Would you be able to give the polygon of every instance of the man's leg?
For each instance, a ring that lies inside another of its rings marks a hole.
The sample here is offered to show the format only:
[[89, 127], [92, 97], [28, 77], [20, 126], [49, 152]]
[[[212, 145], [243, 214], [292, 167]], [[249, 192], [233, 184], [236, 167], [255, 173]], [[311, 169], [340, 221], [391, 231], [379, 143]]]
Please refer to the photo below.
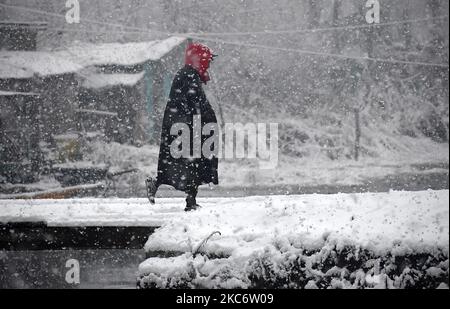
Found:
[[187, 197], [186, 200], [186, 206], [185, 211], [190, 211], [198, 209], [200, 206], [197, 204], [196, 199], [198, 191], [198, 187], [197, 185], [193, 185], [186, 188]]
[[156, 178], [156, 180], [150, 177], [149, 176], [146, 180], [147, 196], [149, 200], [152, 205], [155, 204], [155, 196], [158, 189], [160, 185], [159, 181]]

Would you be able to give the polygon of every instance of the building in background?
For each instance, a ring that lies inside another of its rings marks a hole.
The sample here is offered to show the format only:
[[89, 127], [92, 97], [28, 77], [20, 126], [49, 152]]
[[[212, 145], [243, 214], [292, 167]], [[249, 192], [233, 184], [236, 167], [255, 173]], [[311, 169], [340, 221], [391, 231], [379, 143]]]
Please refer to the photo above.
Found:
[[[160, 124], [173, 76], [183, 63], [186, 39], [173, 36], [164, 40], [145, 42], [90, 44], [79, 44], [75, 46], [64, 46], [60, 50], [50, 51], [35, 50], [36, 46], [33, 42], [37, 35], [31, 34], [29, 44], [20, 43], [17, 39], [2, 35], [2, 49], [0, 53], [0, 98], [2, 133], [4, 139], [11, 147], [2, 147], [1, 151], [9, 151], [14, 148], [21, 156], [2, 155], [23, 162], [34, 162], [33, 171], [39, 172], [46, 164], [45, 153], [54, 154], [48, 160], [57, 163], [83, 160], [82, 154], [77, 152], [80, 139], [91, 136], [99, 136], [108, 141], [138, 145], [158, 142]], [[42, 145], [48, 145], [52, 151], [46, 151]], [[28, 177], [19, 181], [25, 182], [33, 178]]]

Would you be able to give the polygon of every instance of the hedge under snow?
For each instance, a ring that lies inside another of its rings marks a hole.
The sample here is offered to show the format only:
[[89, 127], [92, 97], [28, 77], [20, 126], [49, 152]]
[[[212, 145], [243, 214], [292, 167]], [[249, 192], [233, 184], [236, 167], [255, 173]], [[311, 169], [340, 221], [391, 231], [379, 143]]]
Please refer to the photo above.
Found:
[[175, 217], [166, 223], [151, 236], [145, 246], [149, 258], [139, 266], [138, 286], [142, 288], [448, 288], [449, 210], [449, 190], [437, 191], [291, 196], [204, 199], [199, 201], [204, 207], [199, 211]]

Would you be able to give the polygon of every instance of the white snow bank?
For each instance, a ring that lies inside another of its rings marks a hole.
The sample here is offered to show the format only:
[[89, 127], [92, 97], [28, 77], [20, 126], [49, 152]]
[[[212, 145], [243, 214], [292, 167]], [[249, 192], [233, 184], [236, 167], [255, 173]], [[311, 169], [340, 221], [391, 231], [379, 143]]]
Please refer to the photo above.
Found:
[[[228, 199], [209, 199], [199, 201], [205, 208], [196, 212], [173, 218], [150, 236], [145, 248], [150, 256], [160, 251], [185, 253], [169, 259], [162, 257], [153, 257], [142, 263], [139, 269], [141, 287], [268, 287], [345, 287], [406, 287], [420, 277], [426, 276], [428, 284], [432, 277], [448, 278], [449, 216], [449, 190], [444, 191], [398, 192], [383, 193], [260, 197]], [[214, 231], [220, 231], [221, 235], [215, 235], [199, 250], [203, 255], [193, 255], [200, 243]], [[427, 256], [424, 260], [416, 256]], [[421, 275], [414, 275], [417, 270]]]
[[381, 254], [399, 244], [407, 244], [411, 248], [445, 248], [448, 252], [449, 232], [449, 190], [437, 191], [405, 192], [321, 195], [257, 197], [200, 200], [200, 204], [205, 205], [202, 210], [185, 216], [175, 217], [150, 237], [145, 247], [146, 251], [176, 251], [187, 252], [192, 250], [191, 245], [198, 243], [214, 231], [220, 231], [222, 235], [213, 237], [204, 247], [206, 253], [222, 256], [248, 256], [257, 250], [264, 250], [265, 246], [277, 242], [282, 246], [284, 242], [300, 247], [315, 250], [321, 248], [326, 240], [349, 241]]
[[160, 226], [170, 218], [179, 215], [183, 214], [184, 204], [184, 199], [171, 199], [159, 200], [160, 204], [157, 206], [151, 206], [147, 199], [101, 199], [95, 198], [89, 199], [46, 200], [0, 200], [0, 223], [17, 222], [45, 222], [49, 226], [74, 226], [78, 227], [91, 226]]

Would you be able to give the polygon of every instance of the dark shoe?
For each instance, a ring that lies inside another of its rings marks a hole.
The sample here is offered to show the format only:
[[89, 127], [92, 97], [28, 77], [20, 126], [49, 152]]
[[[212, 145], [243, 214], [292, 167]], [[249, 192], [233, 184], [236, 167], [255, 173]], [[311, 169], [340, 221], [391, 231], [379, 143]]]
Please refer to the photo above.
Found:
[[151, 204], [154, 205], [155, 203], [155, 198], [156, 192], [158, 188], [157, 187], [156, 182], [153, 178], [149, 177], [145, 180], [147, 192], [147, 196]]
[[183, 211], [188, 212], [189, 212], [193, 211], [198, 210], [203, 207], [199, 206], [201, 205], [196, 204], [192, 206], [186, 206], [185, 210]]

